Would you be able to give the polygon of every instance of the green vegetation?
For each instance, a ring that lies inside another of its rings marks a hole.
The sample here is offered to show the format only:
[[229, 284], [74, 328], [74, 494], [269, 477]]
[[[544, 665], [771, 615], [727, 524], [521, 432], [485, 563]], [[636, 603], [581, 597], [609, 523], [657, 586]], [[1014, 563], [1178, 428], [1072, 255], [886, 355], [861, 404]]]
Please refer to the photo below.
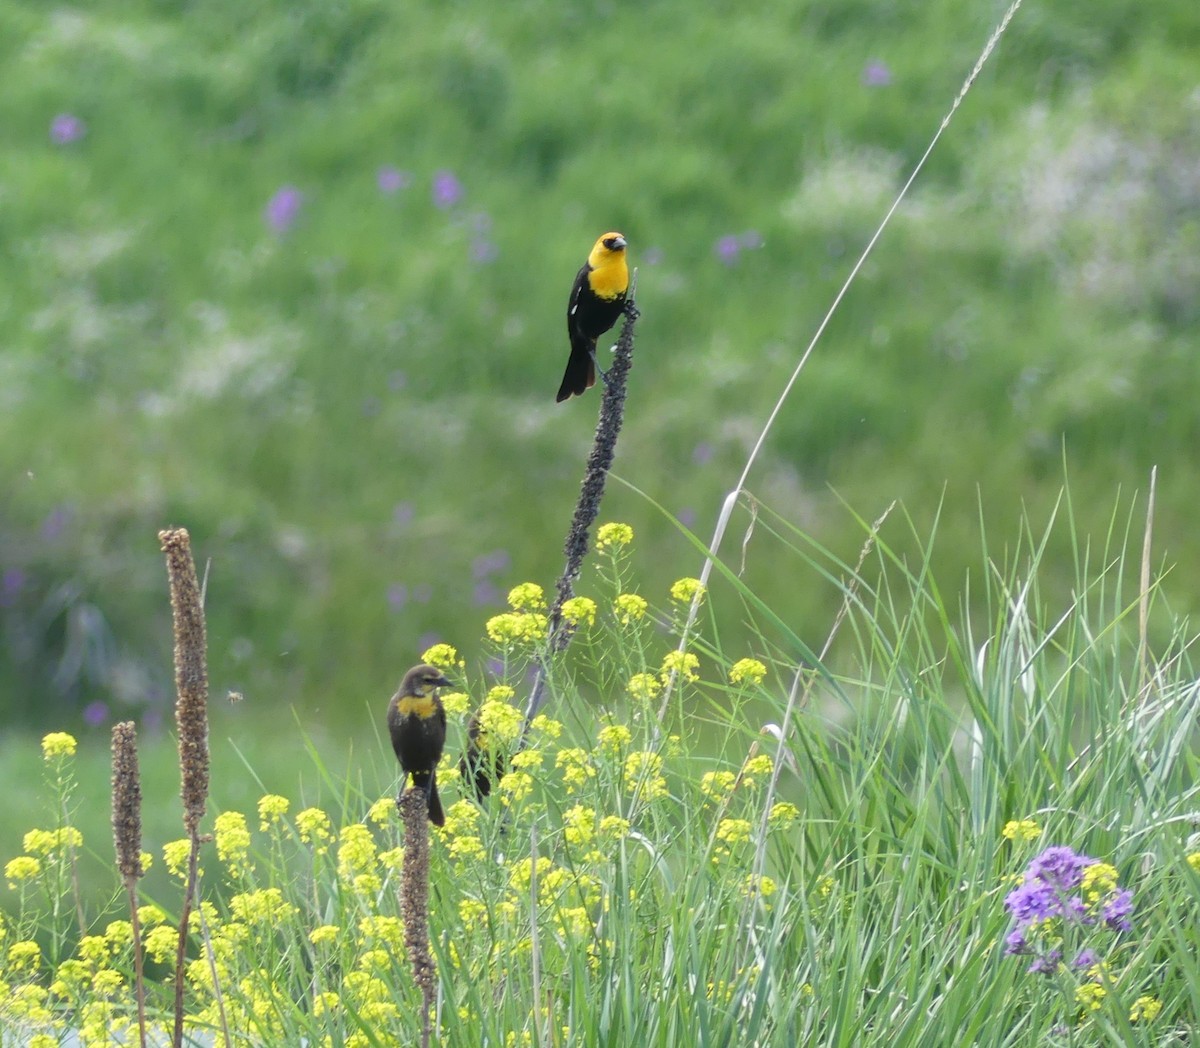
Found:
[[[430, 927], [436, 977], [435, 1043], [445, 1045], [793, 1045], [880, 1046], [1187, 1045], [1200, 1015], [1200, 968], [1193, 942], [1200, 911], [1200, 841], [1195, 834], [1198, 689], [1186, 633], [1156, 647], [1138, 625], [1163, 611], [1160, 586], [1139, 590], [1141, 536], [1134, 528], [1089, 553], [1064, 508], [1056, 523], [1024, 533], [1008, 555], [988, 556], [972, 601], [939, 583], [929, 555], [908, 559], [870, 532], [858, 568], [816, 550], [802, 532], [766, 515], [782, 568], [835, 578], [843, 612], [828, 634], [847, 670], [795, 666], [805, 641], [753, 592], [731, 582], [748, 616], [766, 624], [749, 647], [723, 647], [707, 617], [682, 658], [674, 650], [695, 582], [682, 579], [662, 602], [640, 583], [645, 553], [617, 526], [598, 552], [595, 576], [569, 611], [579, 621], [575, 659], [551, 663], [552, 702], [482, 808], [449, 757], [440, 772], [447, 826], [432, 832]], [[347, 1048], [418, 1043], [422, 1015], [399, 917], [400, 822], [377, 763], [371, 781], [327, 767], [310, 745], [309, 794], [272, 788], [299, 755], [263, 752], [271, 777], [226, 768], [213, 785], [249, 790], [239, 804], [204, 819], [216, 839], [202, 848], [205, 936], [196, 925], [186, 968], [188, 1031], [221, 1045], [325, 1044]], [[100, 826], [78, 834], [73, 798], [101, 792], [103, 775], [60, 733], [43, 741], [49, 817], [3, 865], [12, 907], [0, 939], [0, 1044], [53, 1048], [71, 1027], [91, 1046], [133, 1026], [131, 930], [111, 871], [105, 888], [75, 894], [73, 879], [81, 849], [108, 850]], [[496, 686], [478, 678], [447, 644], [422, 653], [466, 685], [443, 695], [458, 753], [468, 712], [479, 708], [493, 752], [510, 752], [522, 724], [514, 690], [545, 637], [544, 604], [535, 585], [514, 589], [511, 611], [489, 620], [484, 648], [503, 666]], [[147, 954], [149, 1022], [168, 1027], [180, 878], [189, 843], [148, 824], [140, 845], [153, 855], [154, 888], [144, 881], [139, 911]], [[1077, 547], [1073, 599], [1058, 601], [1041, 585], [1051, 539]], [[144, 806], [158, 818], [166, 805], [147, 781]]]
[[[250, 704], [358, 731], [364, 702], [380, 703], [429, 638], [464, 641], [514, 581], [552, 579], [597, 401], [552, 404], [566, 352], [563, 309], [572, 274], [599, 230], [618, 227], [630, 237], [644, 316], [616, 473], [703, 533], [808, 336], [957, 90], [1000, 11], [963, 2], [747, 3], [730, 12], [684, 3], [386, 3], [381, 0], [250, 4], [107, 0], [76, 6], [16, 0], [0, 7], [0, 128], [0, 572], [0, 705], [7, 720], [83, 731], [83, 719], [108, 722], [136, 711], [161, 720], [168, 701], [164, 580], [152, 552], [158, 527], [186, 524], [208, 577], [213, 686], [244, 691]], [[1192, 607], [1200, 565], [1193, 487], [1200, 377], [1197, 329], [1196, 37], [1193, 0], [1027, 5], [1017, 19], [804, 373], [750, 482], [752, 492], [846, 558], [859, 538], [843, 504], [870, 518], [899, 496], [924, 530], [939, 514], [938, 570], [956, 580], [976, 558], [978, 522], [1007, 535], [1024, 506], [1044, 515], [1069, 475], [1081, 534], [1102, 534], [1115, 491], [1144, 490], [1151, 465], [1160, 466], [1157, 539], [1178, 566], [1177, 599]], [[752, 543], [745, 578], [803, 636], [825, 629], [838, 598], [806, 576], [786, 576]], [[638, 527], [654, 585], [693, 570], [690, 546], [642, 497], [612, 484], [606, 512]], [[1070, 586], [1069, 547], [1048, 549], [1046, 586]], [[716, 611], [727, 636], [743, 627], [724, 602]]]

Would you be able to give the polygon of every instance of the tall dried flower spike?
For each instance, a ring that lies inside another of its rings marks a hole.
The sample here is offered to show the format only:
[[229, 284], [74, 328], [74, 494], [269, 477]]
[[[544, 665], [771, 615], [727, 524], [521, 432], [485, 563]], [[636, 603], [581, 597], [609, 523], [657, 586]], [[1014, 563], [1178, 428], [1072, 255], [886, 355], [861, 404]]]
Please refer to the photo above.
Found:
[[141, 859], [141, 796], [135, 724], [131, 721], [117, 723], [112, 730], [112, 816], [114, 839], [118, 867], [126, 884], [130, 885], [143, 875]]
[[174, 625], [174, 659], [177, 695], [176, 714], [185, 826], [189, 835], [196, 835], [200, 821], [205, 814], [209, 783], [209, 751], [208, 747], [206, 641], [204, 616], [195, 566], [186, 529], [169, 529], [159, 532], [161, 547], [166, 556]]
[[404, 926], [405, 944], [411, 963], [414, 981], [422, 991], [423, 1019], [422, 1046], [428, 1046], [430, 1037], [432, 1013], [436, 988], [436, 964], [430, 952], [428, 895], [429, 877], [429, 835], [426, 798], [423, 788], [413, 786], [403, 792], [396, 800], [403, 821], [405, 845], [402, 872], [400, 908]]

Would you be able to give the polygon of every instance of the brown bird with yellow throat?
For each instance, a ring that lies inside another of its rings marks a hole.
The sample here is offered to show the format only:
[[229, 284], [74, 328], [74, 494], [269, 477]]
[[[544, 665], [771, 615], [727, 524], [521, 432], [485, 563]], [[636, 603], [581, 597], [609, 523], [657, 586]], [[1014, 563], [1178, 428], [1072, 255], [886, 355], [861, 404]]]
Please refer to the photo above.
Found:
[[436, 787], [436, 769], [443, 752], [446, 735], [446, 713], [436, 691], [440, 687], [450, 687], [451, 683], [438, 668], [423, 663], [406, 672], [397, 692], [390, 700], [387, 721], [393, 748], [406, 779], [410, 773], [414, 786], [421, 787], [426, 793], [430, 822], [443, 827], [445, 819]]
[[629, 273], [626, 258], [626, 239], [616, 231], [603, 234], [595, 243], [586, 262], [576, 276], [568, 305], [567, 324], [571, 349], [564, 377], [555, 401], [561, 402], [574, 395], [580, 395], [596, 383], [596, 340], [613, 327], [624, 309], [629, 283]]

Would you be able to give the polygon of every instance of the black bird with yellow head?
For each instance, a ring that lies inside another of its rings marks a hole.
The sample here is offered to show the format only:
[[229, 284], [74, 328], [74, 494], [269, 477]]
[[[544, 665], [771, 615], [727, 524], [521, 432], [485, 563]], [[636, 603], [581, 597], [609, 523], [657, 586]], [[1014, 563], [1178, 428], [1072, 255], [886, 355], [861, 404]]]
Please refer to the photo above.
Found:
[[437, 826], [444, 826], [445, 818], [436, 787], [436, 769], [443, 752], [446, 735], [446, 713], [436, 691], [440, 687], [450, 687], [451, 683], [438, 668], [427, 664], [414, 666], [405, 675], [398, 690], [389, 703], [387, 721], [393, 748], [405, 777], [411, 774], [414, 786], [421, 787], [427, 795], [429, 820]]

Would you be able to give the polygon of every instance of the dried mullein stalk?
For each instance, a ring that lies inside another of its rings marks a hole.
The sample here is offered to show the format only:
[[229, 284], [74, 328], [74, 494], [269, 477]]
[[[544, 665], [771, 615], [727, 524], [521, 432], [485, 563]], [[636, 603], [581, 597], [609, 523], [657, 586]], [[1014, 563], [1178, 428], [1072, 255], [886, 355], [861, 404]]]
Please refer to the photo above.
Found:
[[429, 831], [427, 797], [422, 787], [410, 787], [396, 800], [403, 821], [405, 849], [403, 858], [400, 909], [404, 926], [405, 944], [411, 963], [414, 981], [422, 991], [423, 1011], [422, 1047], [427, 1048], [430, 1042], [437, 973], [429, 942]]
[[135, 968], [135, 988], [138, 1014], [139, 1042], [142, 1048], [146, 1046], [145, 1002], [143, 956], [137, 900], [137, 882], [144, 873], [141, 854], [141, 790], [135, 724], [130, 721], [116, 724], [112, 730], [112, 819], [117, 865], [127, 892], [130, 912]]
[[205, 813], [209, 782], [209, 752], [208, 747], [206, 641], [204, 613], [188, 532], [184, 529], [170, 529], [159, 532], [159, 540], [166, 559], [174, 623], [174, 661], [177, 696], [176, 713], [185, 827], [190, 837], [198, 832], [198, 823]]

